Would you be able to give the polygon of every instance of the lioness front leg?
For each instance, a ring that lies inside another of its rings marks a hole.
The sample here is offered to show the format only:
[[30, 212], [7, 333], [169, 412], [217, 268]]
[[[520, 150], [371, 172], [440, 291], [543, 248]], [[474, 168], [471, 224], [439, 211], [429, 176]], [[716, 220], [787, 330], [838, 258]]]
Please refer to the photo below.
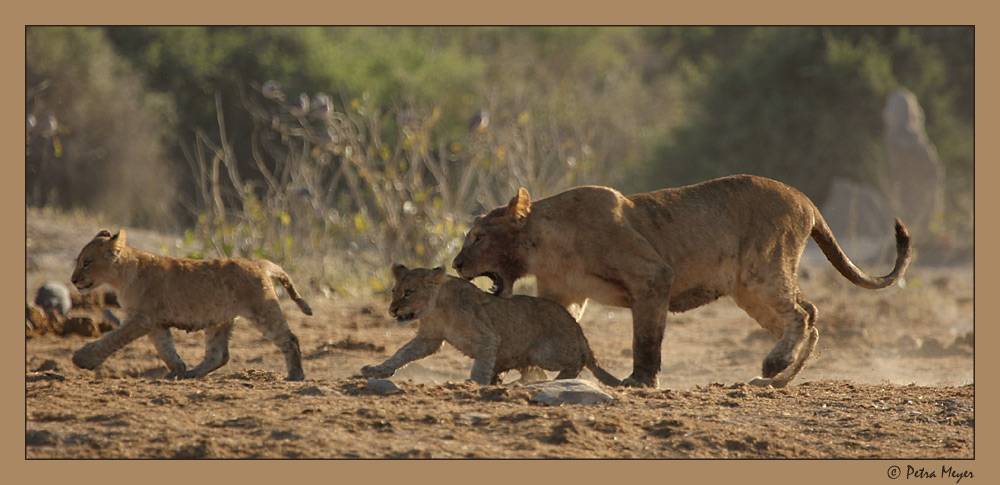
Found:
[[649, 278], [633, 279], [629, 281], [646, 281], [650, 283], [648, 287], [631, 289], [632, 299], [633, 335], [633, 373], [622, 381], [622, 385], [629, 387], [658, 387], [657, 374], [661, 365], [661, 350], [669, 307], [670, 288], [673, 274], [670, 268], [664, 266], [659, 268], [655, 276]]
[[149, 319], [129, 317], [117, 328], [109, 332], [96, 341], [89, 343], [74, 353], [72, 361], [75, 366], [85, 369], [94, 369], [102, 363], [113, 353], [135, 340], [147, 334], [154, 328]]
[[651, 301], [638, 302], [633, 305], [633, 371], [631, 375], [622, 381], [622, 385], [629, 387], [658, 387], [658, 379], [657, 374], [661, 365], [661, 348], [665, 329], [667, 314], [667, 304], [657, 304]]
[[431, 355], [437, 351], [443, 345], [443, 338], [422, 336], [418, 334], [416, 337], [402, 347], [392, 356], [382, 363], [374, 366], [369, 365], [362, 367], [361, 372], [362, 376], [372, 378], [386, 378], [390, 377], [400, 368], [411, 362]]

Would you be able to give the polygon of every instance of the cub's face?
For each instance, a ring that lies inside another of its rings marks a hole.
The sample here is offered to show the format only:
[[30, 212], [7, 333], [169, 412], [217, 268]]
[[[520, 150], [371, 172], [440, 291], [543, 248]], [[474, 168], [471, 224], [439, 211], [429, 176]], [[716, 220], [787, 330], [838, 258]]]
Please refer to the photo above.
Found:
[[398, 264], [392, 269], [396, 282], [392, 291], [392, 301], [390, 307], [390, 314], [401, 322], [418, 319], [433, 311], [440, 287], [446, 277], [445, 268], [426, 269], [422, 268], [410, 269]]
[[101, 230], [81, 251], [77, 259], [71, 280], [74, 286], [82, 292], [88, 291], [102, 284], [107, 282], [112, 270], [117, 263], [119, 254], [125, 243], [124, 230], [113, 236], [107, 230]]
[[508, 206], [495, 209], [484, 216], [477, 217], [466, 237], [462, 248], [453, 261], [453, 266], [462, 277], [468, 280], [485, 275], [493, 281], [492, 293], [501, 296], [508, 296], [512, 293], [514, 281], [526, 274], [525, 249], [522, 235], [524, 231], [530, 204], [526, 190], [522, 189], [520, 193], [512, 199]]

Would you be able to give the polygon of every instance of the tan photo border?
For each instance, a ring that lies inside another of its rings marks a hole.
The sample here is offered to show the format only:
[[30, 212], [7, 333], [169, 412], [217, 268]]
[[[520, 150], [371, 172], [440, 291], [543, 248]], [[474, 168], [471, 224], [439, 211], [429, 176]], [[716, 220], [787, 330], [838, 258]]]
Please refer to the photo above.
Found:
[[[995, 78], [998, 16], [980, 2], [884, 2], [845, 0], [814, 5], [803, 1], [711, 2], [668, 3], [630, 0], [610, 2], [551, 2], [512, 0], [497, 3], [447, 0], [370, 2], [294, 1], [193, 2], [188, 0], [151, 3], [132, 1], [20, 2], [4, 6], [3, 59], [15, 66], [23, 61], [25, 25], [190, 24], [326, 24], [395, 25], [429, 24], [482, 25], [594, 24], [609, 25], [635, 24], [760, 25], [811, 24], [976, 25], [976, 134], [986, 134], [976, 139], [976, 208], [986, 216], [977, 218], [975, 263], [978, 296], [987, 296], [984, 305], [976, 305], [981, 342], [992, 343], [991, 306], [998, 285], [989, 277], [998, 266], [993, 250], [992, 204], [998, 197], [990, 182], [997, 180], [996, 147], [991, 143], [998, 126], [992, 111], [998, 107], [991, 80]], [[990, 387], [996, 356], [982, 351], [974, 361], [982, 382], [975, 399], [978, 410], [974, 460], [934, 461], [910, 460], [583, 460], [549, 461], [488, 460], [373, 461], [325, 460], [206, 461], [26, 460], [23, 436], [25, 421], [24, 381], [20, 370], [3, 372], [3, 473], [11, 484], [102, 483], [240, 484], [245, 483], [307, 484], [430, 483], [610, 483], [632, 481], [660, 484], [685, 483], [894, 483], [885, 474], [890, 465], [938, 468], [944, 463], [975, 474], [961, 483], [993, 481], [998, 474], [995, 432], [996, 391]], [[4, 264], [23, 267], [25, 253], [24, 168], [20, 144], [24, 122], [21, 90], [25, 75], [7, 77], [2, 124], [4, 161], [3, 220], [16, 229], [4, 245]], [[2, 279], [4, 328], [2, 359], [18, 369], [25, 353], [18, 324], [24, 280], [20, 273]], [[938, 478], [925, 483], [955, 483]]]

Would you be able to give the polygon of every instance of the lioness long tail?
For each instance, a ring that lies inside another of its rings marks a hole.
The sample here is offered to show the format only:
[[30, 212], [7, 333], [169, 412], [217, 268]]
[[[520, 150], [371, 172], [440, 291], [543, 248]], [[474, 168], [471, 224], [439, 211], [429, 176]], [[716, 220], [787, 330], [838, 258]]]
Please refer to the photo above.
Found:
[[271, 261], [265, 260], [256, 260], [256, 263], [272, 278], [277, 280], [285, 289], [289, 296], [299, 307], [304, 314], [311, 316], [313, 313], [310, 307], [297, 291], [291, 279], [281, 267]]
[[834, 267], [843, 276], [856, 285], [869, 289], [878, 289], [890, 286], [898, 281], [903, 275], [909, 263], [912, 254], [910, 235], [900, 219], [895, 219], [896, 259], [893, 270], [887, 275], [879, 277], [868, 276], [855, 266], [845, 254], [837, 242], [832, 232], [817, 209], [815, 215], [815, 222], [811, 232], [811, 236]]
[[585, 365], [598, 380], [605, 385], [613, 387], [620, 387], [622, 382], [602, 368], [597, 361], [592, 352], [588, 352], [587, 360]]

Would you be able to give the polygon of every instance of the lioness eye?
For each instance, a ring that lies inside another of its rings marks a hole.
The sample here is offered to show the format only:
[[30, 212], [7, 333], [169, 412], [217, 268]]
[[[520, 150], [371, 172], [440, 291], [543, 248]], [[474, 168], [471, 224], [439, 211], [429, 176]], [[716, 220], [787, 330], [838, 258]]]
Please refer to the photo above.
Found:
[[403, 296], [404, 300], [405, 298], [409, 298], [413, 293], [413, 291], [411, 290], [405, 290]]
[[87, 260], [83, 262], [82, 267], [84, 269], [86, 269], [91, 263], [91, 261]]

